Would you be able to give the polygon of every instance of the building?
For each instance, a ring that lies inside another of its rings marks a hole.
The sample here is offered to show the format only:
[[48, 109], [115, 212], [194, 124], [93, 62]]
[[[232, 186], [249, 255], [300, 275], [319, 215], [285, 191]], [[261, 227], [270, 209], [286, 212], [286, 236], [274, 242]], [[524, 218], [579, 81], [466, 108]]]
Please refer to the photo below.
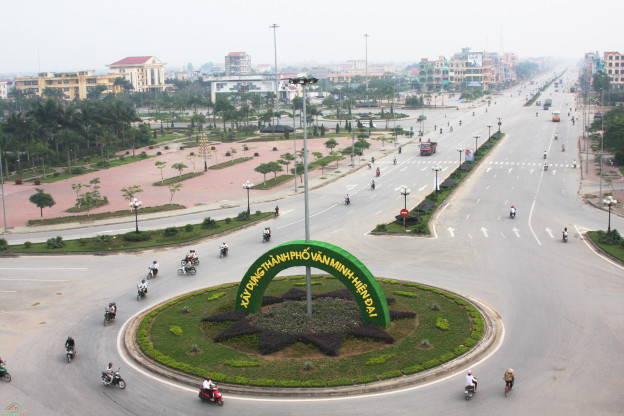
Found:
[[[251, 75], [231, 76], [208, 76], [204, 75], [202, 78], [204, 82], [210, 83], [211, 99], [215, 103], [217, 94], [228, 93], [245, 93], [249, 92], [264, 93], [275, 93], [275, 74], [249, 74]], [[284, 74], [279, 74], [278, 87], [278, 92], [280, 100], [287, 97], [286, 87], [288, 86], [288, 79], [284, 77]]]
[[13, 80], [7, 79], [0, 79], [0, 99], [6, 100], [14, 85]]
[[153, 56], [136, 56], [134, 57], [127, 57], [121, 60], [106, 66], [110, 69], [110, 73], [122, 77], [132, 84], [134, 90], [142, 92], [151, 91], [163, 91], [165, 87], [164, 66], [166, 63], [160, 61]]
[[624, 88], [624, 56], [618, 52], [613, 51], [611, 52], [604, 52], [603, 66], [605, 74], [609, 76], [612, 89], [618, 89], [620, 90]]
[[25, 96], [35, 96], [42, 97], [46, 88], [56, 89], [62, 91], [64, 99], [70, 101], [78, 99], [86, 99], [90, 91], [95, 91], [99, 85], [102, 90], [102, 94], [121, 92], [121, 86], [115, 84], [115, 79], [120, 76], [116, 74], [100, 75], [96, 75], [94, 70], [59, 73], [48, 73], [50, 72], [39, 73], [37, 77], [16, 77], [14, 80], [14, 88], [20, 91]]
[[225, 72], [226, 76], [232, 76], [247, 75], [252, 73], [251, 66], [251, 56], [246, 54], [245, 52], [230, 52], [225, 58]]

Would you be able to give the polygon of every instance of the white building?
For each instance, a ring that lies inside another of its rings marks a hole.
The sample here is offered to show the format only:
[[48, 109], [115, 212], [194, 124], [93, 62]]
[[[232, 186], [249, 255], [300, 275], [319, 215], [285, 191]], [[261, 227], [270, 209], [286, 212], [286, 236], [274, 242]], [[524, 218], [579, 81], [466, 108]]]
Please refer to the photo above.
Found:
[[136, 57], [128, 57], [107, 66], [112, 74], [118, 74], [123, 77], [133, 85], [135, 91], [162, 91], [165, 87], [164, 67], [165, 63], [160, 61], [153, 56], [140, 56]]

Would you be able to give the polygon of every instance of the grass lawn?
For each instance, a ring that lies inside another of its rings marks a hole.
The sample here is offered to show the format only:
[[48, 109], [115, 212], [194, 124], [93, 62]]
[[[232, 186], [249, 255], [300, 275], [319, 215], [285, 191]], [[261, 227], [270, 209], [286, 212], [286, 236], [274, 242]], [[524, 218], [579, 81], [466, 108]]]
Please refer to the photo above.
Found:
[[624, 246], [620, 244], [621, 245], [615, 244], [613, 245], [604, 243], [599, 241], [600, 233], [599, 231], [590, 231], [587, 233], [594, 243], [604, 251], [621, 261], [624, 262]]
[[123, 234], [111, 236], [97, 236], [93, 238], [84, 238], [64, 241], [64, 246], [60, 248], [48, 248], [46, 243], [28, 243], [17, 245], [10, 245], [2, 253], [18, 253], [22, 254], [33, 253], [45, 253], [54, 254], [80, 252], [109, 252], [123, 250], [141, 249], [189, 242], [209, 237], [271, 216], [273, 212], [265, 213], [257, 212], [251, 215], [249, 220], [241, 220], [229, 218], [214, 222], [214, 228], [203, 229], [200, 224], [194, 224], [181, 227], [169, 227], [177, 229], [177, 235], [165, 236], [165, 230], [141, 231], [142, 234], [149, 234], [150, 238], [146, 241], [126, 241]]
[[[234, 322], [200, 322], [203, 317], [233, 310], [237, 283], [206, 289], [170, 302], [147, 315], [139, 326], [137, 338], [144, 352], [163, 363], [200, 376], [211, 374], [216, 380], [242, 384], [278, 386], [308, 386], [347, 385], [418, 372], [450, 360], [466, 352], [482, 336], [483, 326], [481, 315], [466, 302], [440, 290], [412, 283], [389, 280], [378, 280], [385, 295], [396, 299], [388, 306], [392, 310], [417, 312], [417, 317], [393, 321], [387, 331], [395, 340], [394, 344], [346, 336], [336, 357], [323, 355], [316, 347], [298, 342], [278, 352], [264, 356], [258, 353], [259, 335], [244, 335], [219, 343], [212, 342], [213, 337]], [[274, 278], [264, 295], [280, 295], [292, 288], [301, 288], [302, 276]], [[314, 276], [313, 293], [322, 293], [345, 288], [338, 280], [330, 276]], [[449, 329], [444, 331], [435, 325], [440, 319], [448, 321]], [[390, 357], [379, 364], [367, 364], [368, 361], [383, 356]], [[182, 329], [182, 335], [174, 335], [170, 330], [173, 325]], [[311, 361], [314, 368], [310, 371], [302, 369], [307, 361]], [[232, 366], [245, 361], [252, 361], [250, 365]], [[439, 306], [438, 311], [431, 308], [435, 304]]]
[[155, 186], [167, 186], [175, 183], [182, 182], [186, 180], [191, 179], [195, 177], [203, 175], [204, 174], [203, 170], [198, 172], [194, 172], [188, 173], [173, 177], [165, 179], [162, 181], [156, 182], [151, 185]]
[[[117, 211], [92, 214], [88, 215], [72, 216], [52, 218], [45, 219], [29, 220], [28, 225], [30, 226], [55, 224], [72, 222], [91, 221], [103, 219], [123, 217], [130, 216], [134, 216], [134, 212], [127, 209]], [[142, 207], [139, 212], [142, 214], [160, 212], [172, 210], [183, 209], [186, 207], [178, 204], [166, 204], [166, 205], [150, 207]]]

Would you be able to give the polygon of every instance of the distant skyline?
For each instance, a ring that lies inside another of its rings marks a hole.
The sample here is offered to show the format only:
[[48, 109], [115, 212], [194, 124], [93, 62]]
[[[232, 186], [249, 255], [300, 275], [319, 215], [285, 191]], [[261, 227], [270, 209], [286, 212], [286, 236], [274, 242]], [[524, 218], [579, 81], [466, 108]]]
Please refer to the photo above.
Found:
[[4, 2], [3, 7], [3, 44], [0, 74], [23, 74], [85, 70], [106, 71], [106, 65], [129, 56], [154, 55], [170, 67], [185, 67], [190, 61], [195, 69], [207, 62], [222, 63], [228, 52], [243, 51], [251, 55], [253, 65], [274, 63], [273, 33], [272, 24], [277, 24], [277, 51], [278, 67], [318, 63], [335, 63], [366, 58], [366, 41], [364, 34], [368, 33], [368, 63], [416, 63], [422, 58], [436, 59], [441, 55], [448, 57], [466, 47], [476, 51], [514, 52], [521, 58], [547, 56], [581, 59], [585, 52], [624, 51], [619, 30], [624, 4], [599, 0], [584, 5], [559, 0], [545, 1], [504, 2], [488, 0], [434, 2], [396, 1], [333, 1], [321, 0], [313, 2], [231, 0], [226, 2], [142, 0], [95, 2], [91, 0], [59, 0], [55, 2], [33, 0], [29, 2]]

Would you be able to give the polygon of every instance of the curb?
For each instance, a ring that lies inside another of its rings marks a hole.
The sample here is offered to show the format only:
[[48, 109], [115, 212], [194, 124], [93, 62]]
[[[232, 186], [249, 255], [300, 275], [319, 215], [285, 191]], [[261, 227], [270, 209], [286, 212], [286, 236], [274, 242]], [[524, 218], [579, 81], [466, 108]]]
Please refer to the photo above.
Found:
[[[344, 397], [375, 393], [419, 386], [442, 377], [485, 359], [489, 353], [495, 351], [502, 341], [504, 334], [503, 325], [500, 315], [492, 308], [471, 298], [443, 289], [467, 302], [478, 310], [484, 318], [484, 334], [480, 341], [469, 351], [463, 355], [434, 368], [417, 373], [375, 382], [348, 386], [343, 386], [312, 388], [292, 388], [258, 387], [219, 383], [221, 390], [230, 394], [245, 396], [267, 396], [291, 398], [332, 397]], [[172, 300], [168, 299], [143, 312], [124, 328], [123, 336], [123, 347], [129, 358], [144, 369], [167, 379], [175, 381], [192, 388], [198, 388], [202, 381], [198, 376], [193, 376], [161, 364], [144, 354], [136, 340], [136, 332], [141, 321], [149, 312]]]

